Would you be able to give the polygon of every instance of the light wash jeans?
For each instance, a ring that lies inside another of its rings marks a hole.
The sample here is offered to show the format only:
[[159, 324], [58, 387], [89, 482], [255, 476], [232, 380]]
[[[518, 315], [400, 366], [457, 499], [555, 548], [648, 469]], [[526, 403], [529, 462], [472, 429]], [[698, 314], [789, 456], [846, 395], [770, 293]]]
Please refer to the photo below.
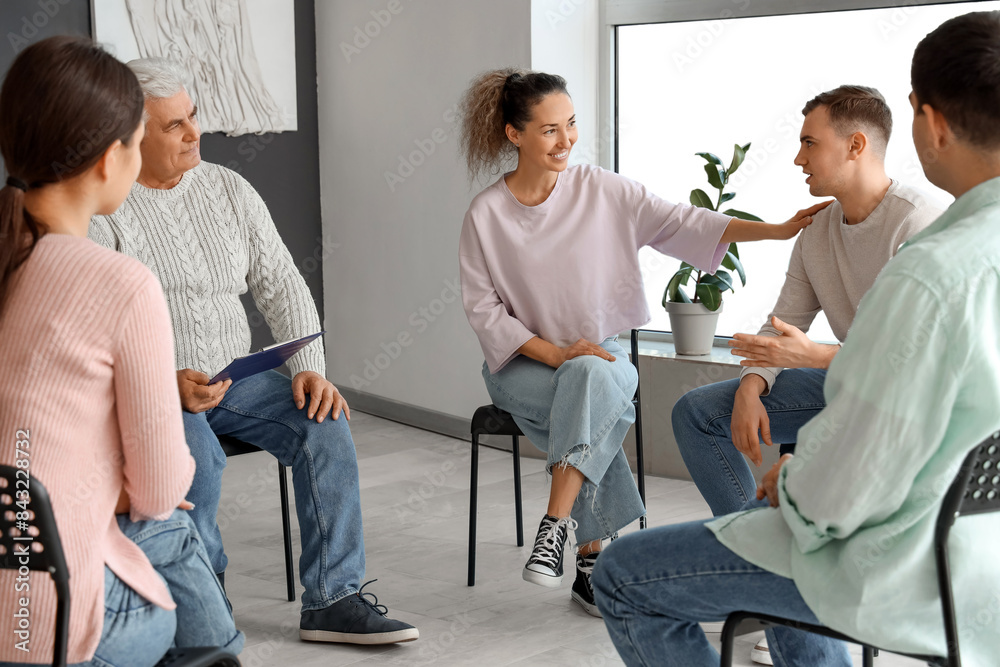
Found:
[[[720, 658], [697, 623], [723, 621], [730, 612], [739, 610], [765, 613], [798, 621], [819, 624], [792, 580], [772, 574], [740, 558], [717, 540], [703, 521], [637, 531], [611, 543], [597, 560], [592, 579], [596, 601], [611, 637], [623, 661], [630, 666], [649, 666], [718, 667]], [[767, 629], [771, 657], [776, 667], [851, 667], [852, 662], [845, 645], [840, 641], [784, 627]]]
[[632, 401], [638, 381], [637, 374], [624, 349], [613, 339], [607, 339], [601, 345], [615, 357], [614, 363], [592, 355], [579, 356], [566, 362], [556, 369], [522, 355], [516, 357], [497, 373], [491, 374], [484, 363], [483, 374], [489, 394], [496, 406], [512, 414], [517, 425], [531, 442], [547, 453], [547, 470], [562, 462], [579, 470], [586, 479], [570, 513], [579, 524], [574, 534], [579, 544], [610, 537], [646, 513], [621, 444], [636, 416]]
[[[673, 406], [672, 419], [674, 436], [689, 472], [716, 517], [740, 510], [748, 501], [755, 500], [757, 486], [748, 463], [732, 442], [731, 423], [735, 394], [741, 380], [736, 379], [703, 386], [688, 392]], [[780, 373], [769, 394], [760, 398], [769, 418], [771, 438], [775, 444], [797, 442], [797, 431], [825, 407], [823, 391], [826, 369], [788, 369]], [[794, 450], [783, 446], [782, 453]]]
[[[168, 520], [132, 522], [127, 515], [117, 515], [117, 521], [123, 533], [140, 547], [168, 588], [177, 608], [169, 611], [151, 604], [121, 581], [111, 570], [105, 567], [105, 615], [101, 640], [91, 661], [77, 665], [91, 667], [141, 667], [155, 665], [169, 649], [175, 646], [219, 646], [239, 655], [246, 637], [235, 629], [231, 608], [213, 570], [193, 522], [186, 512], [177, 509]], [[0, 663], [0, 667], [6, 667], [19, 663]]]
[[301, 540], [300, 579], [305, 589], [302, 598], [302, 610], [321, 609], [357, 591], [365, 571], [365, 561], [357, 461], [353, 440], [343, 412], [336, 421], [329, 415], [321, 424], [307, 418], [306, 408], [298, 409], [293, 402], [290, 379], [276, 371], [268, 371], [235, 382], [217, 407], [202, 413], [183, 412], [186, 439], [198, 467], [187, 499], [196, 506], [191, 514], [202, 536], [215, 572], [224, 573], [227, 563], [217, 519], [223, 470], [227, 461], [218, 440], [218, 435], [229, 435], [257, 446], [275, 456], [283, 465], [291, 467]]

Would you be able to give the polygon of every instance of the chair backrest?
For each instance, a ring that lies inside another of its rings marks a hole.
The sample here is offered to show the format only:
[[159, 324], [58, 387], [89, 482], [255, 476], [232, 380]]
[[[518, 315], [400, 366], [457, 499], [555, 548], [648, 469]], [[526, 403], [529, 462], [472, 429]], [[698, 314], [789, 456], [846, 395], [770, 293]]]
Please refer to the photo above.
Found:
[[1000, 431], [993, 434], [969, 452], [945, 497], [936, 523], [935, 544], [939, 588], [945, 625], [948, 653], [949, 667], [960, 667], [960, 658], [958, 632], [951, 581], [947, 545], [951, 527], [959, 516], [1000, 511]]
[[[48, 572], [55, 584], [57, 595], [57, 612], [53, 663], [61, 667], [66, 664], [66, 659], [69, 613], [69, 575], [49, 497], [43, 485], [24, 468], [0, 464], [0, 564], [0, 568], [15, 570], [26, 567], [30, 570]], [[18, 459], [27, 462], [30, 458]], [[17, 615], [17, 608], [12, 612]]]

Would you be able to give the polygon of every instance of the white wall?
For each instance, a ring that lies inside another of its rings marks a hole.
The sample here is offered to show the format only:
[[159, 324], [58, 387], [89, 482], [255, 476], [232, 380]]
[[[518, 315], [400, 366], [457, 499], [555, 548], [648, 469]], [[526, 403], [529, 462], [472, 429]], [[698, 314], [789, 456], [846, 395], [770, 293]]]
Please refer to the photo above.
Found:
[[600, 125], [598, 100], [599, 68], [599, 0], [533, 0], [531, 4], [531, 67], [535, 70], [561, 75], [566, 79], [576, 112], [579, 138], [571, 156], [571, 163], [598, 164], [600, 142], [607, 142], [613, 131], [613, 118]]
[[324, 248], [324, 286], [329, 376], [339, 387], [468, 420], [476, 406], [489, 402], [480, 373], [483, 357], [476, 338], [468, 325], [458, 293], [458, 240], [464, 213], [481, 184], [470, 184], [459, 156], [456, 103], [470, 80], [483, 70], [511, 65], [526, 67], [530, 62], [530, 0], [454, 0], [356, 0], [349, 2], [322, 0], [316, 3], [320, 164]]

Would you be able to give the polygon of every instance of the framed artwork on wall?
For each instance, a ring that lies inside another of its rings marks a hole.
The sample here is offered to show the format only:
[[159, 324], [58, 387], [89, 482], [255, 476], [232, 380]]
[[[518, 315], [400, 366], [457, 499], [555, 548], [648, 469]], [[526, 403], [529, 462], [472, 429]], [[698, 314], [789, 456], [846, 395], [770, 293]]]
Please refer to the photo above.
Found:
[[202, 132], [223, 132], [230, 136], [297, 130], [294, 16], [293, 0], [95, 0], [91, 0], [95, 40], [124, 62], [141, 57], [166, 57], [182, 63], [190, 74], [189, 93], [197, 105]]

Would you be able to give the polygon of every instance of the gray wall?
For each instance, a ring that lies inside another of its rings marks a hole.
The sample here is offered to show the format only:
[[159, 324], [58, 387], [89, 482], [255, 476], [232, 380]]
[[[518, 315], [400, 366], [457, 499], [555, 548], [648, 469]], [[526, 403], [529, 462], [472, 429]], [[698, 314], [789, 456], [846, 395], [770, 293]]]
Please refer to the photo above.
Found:
[[[393, 415], [436, 428], [449, 424], [468, 434], [468, 419], [476, 406], [489, 402], [480, 374], [483, 355], [466, 319], [457, 292], [457, 244], [463, 218], [471, 198], [483, 186], [470, 183], [459, 158], [456, 102], [472, 77], [487, 68], [530, 64], [530, 0], [436, 0], [432, 2], [360, 0], [317, 3], [318, 61], [320, 116], [328, 121], [319, 129], [324, 240], [332, 251], [324, 266], [329, 375], [356, 408]], [[419, 421], [430, 414], [432, 423]]]
[[[241, 173], [259, 192], [267, 204], [281, 235], [306, 279], [322, 318], [323, 314], [322, 269], [323, 249], [321, 235], [317, 101], [316, 92], [316, 44], [314, 0], [295, 0], [297, 102], [298, 106], [298, 131], [289, 133], [227, 137], [219, 133], [203, 135], [202, 154], [205, 160], [226, 165]], [[4, 45], [0, 47], [0, 71], [5, 73], [19, 50], [28, 44], [56, 34], [91, 35], [90, 0], [1, 0], [0, 5], [0, 34], [4, 35]], [[248, 307], [254, 346], [263, 346], [272, 342], [268, 328], [248, 297], [244, 300]]]

